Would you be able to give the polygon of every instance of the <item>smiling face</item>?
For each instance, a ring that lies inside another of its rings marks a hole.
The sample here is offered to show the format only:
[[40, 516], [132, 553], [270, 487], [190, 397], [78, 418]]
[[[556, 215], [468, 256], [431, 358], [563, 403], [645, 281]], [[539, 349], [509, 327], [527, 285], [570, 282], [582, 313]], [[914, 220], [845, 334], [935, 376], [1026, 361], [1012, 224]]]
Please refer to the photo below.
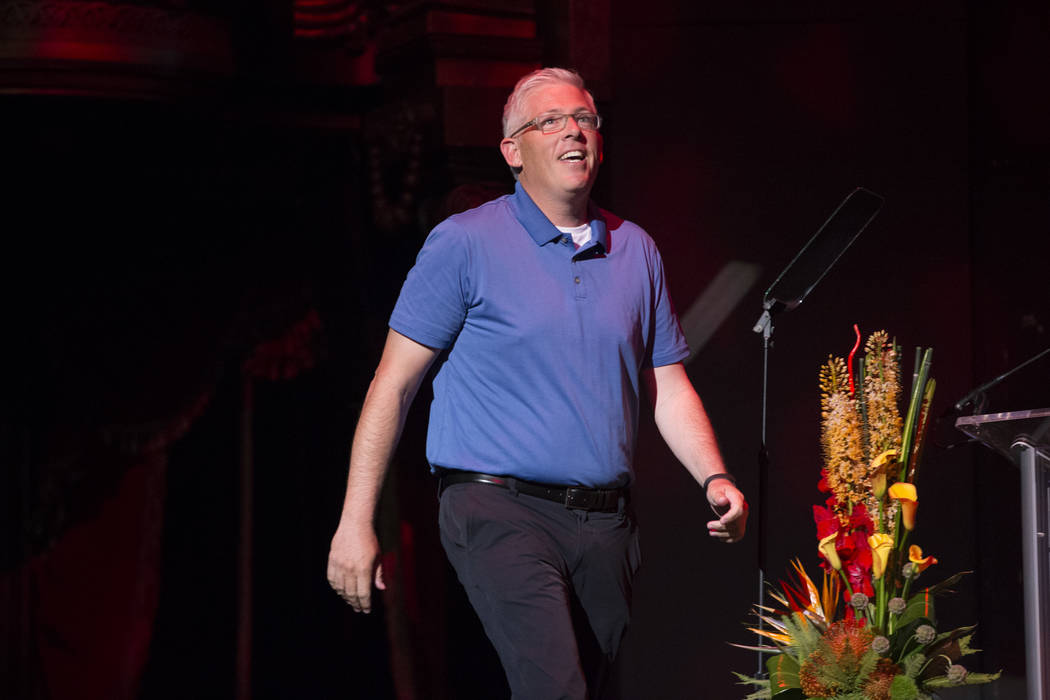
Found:
[[[602, 152], [602, 139], [599, 132], [582, 130], [574, 119], [569, 119], [562, 131], [545, 135], [538, 128], [529, 128], [516, 136], [504, 138], [500, 146], [507, 164], [514, 168], [521, 168], [519, 180], [532, 199], [543, 209], [545, 204], [557, 206], [570, 205], [574, 208], [585, 205], [597, 174]], [[526, 120], [549, 114], [572, 114], [596, 111], [593, 102], [583, 90], [565, 83], [554, 83], [537, 89], [526, 98]]]

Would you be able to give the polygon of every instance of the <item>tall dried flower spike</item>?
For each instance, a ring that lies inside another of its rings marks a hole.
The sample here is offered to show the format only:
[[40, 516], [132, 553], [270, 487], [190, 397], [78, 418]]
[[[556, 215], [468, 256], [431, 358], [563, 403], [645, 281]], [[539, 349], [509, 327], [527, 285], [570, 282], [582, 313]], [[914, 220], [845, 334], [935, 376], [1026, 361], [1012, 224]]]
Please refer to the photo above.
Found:
[[868, 487], [865, 479], [858, 479], [858, 470], [863, 478], [866, 474], [867, 466], [864, 462], [864, 454], [860, 420], [855, 401], [849, 392], [849, 377], [846, 364], [842, 358], [830, 357], [821, 368], [820, 375], [822, 418], [822, 427], [821, 431], [827, 484], [836, 500], [835, 511], [843, 525], [847, 522], [854, 503], [861, 502], [867, 497]]
[[866, 344], [864, 395], [866, 406], [869, 447], [872, 454], [877, 455], [888, 450], [900, 450], [902, 423], [898, 406], [901, 392], [899, 378], [899, 354], [885, 331], [880, 330], [871, 335]]
[[842, 359], [829, 355], [827, 361], [820, 367], [820, 386], [822, 394], [822, 406], [827, 409], [826, 402], [830, 396], [848, 390], [848, 376], [845, 363]]

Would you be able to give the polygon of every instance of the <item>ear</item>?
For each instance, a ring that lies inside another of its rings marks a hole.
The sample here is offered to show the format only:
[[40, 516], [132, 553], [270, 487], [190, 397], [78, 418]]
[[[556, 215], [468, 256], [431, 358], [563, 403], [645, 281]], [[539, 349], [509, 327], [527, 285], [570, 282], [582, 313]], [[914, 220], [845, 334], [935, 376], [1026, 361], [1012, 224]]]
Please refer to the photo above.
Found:
[[500, 143], [500, 150], [507, 164], [512, 168], [522, 168], [522, 162], [520, 153], [517, 142], [512, 138], [504, 138]]

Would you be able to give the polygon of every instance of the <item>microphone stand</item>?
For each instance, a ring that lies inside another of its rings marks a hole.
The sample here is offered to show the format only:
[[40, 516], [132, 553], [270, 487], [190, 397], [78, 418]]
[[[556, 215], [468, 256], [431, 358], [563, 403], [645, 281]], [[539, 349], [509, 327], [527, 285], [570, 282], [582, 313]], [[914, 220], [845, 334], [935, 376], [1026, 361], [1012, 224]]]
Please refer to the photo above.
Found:
[[[767, 488], [766, 477], [770, 462], [767, 446], [768, 366], [769, 352], [772, 346], [773, 318], [771, 311], [773, 304], [766, 300], [763, 304], [763, 312], [752, 331], [761, 333], [763, 341], [762, 372], [761, 431], [758, 458], [759, 471], [758, 476], [758, 491], [759, 495], [758, 512], [758, 597], [759, 605], [764, 605], [765, 579], [764, 570], [766, 558], [764, 531], [765, 532], [766, 509], [764, 508]], [[758, 653], [756, 678], [763, 676], [763, 652]], [[764, 620], [760, 615], [758, 623], [760, 631], [764, 630]]]
[[955, 403], [953, 408], [956, 413], [961, 413], [966, 405], [973, 403], [972, 415], [983, 412], [986, 399], [986, 391], [993, 388], [1020, 370], [1050, 353], [1050, 348], [1046, 348], [1032, 357], [997, 377], [975, 388], [964, 397]]
[[[758, 460], [759, 465], [758, 484], [758, 606], [764, 605], [766, 552], [767, 475], [771, 462], [767, 445], [768, 361], [774, 327], [773, 319], [779, 313], [797, 308], [852, 243], [874, 218], [881, 208], [884, 198], [864, 188], [857, 188], [846, 197], [788, 265], [764, 294], [762, 314], [752, 330], [763, 335], [763, 366], [761, 420], [761, 439]], [[764, 676], [762, 652], [757, 652], [757, 676]], [[760, 633], [764, 630], [764, 621], [760, 615], [757, 627]], [[759, 647], [763, 637], [759, 634]]]

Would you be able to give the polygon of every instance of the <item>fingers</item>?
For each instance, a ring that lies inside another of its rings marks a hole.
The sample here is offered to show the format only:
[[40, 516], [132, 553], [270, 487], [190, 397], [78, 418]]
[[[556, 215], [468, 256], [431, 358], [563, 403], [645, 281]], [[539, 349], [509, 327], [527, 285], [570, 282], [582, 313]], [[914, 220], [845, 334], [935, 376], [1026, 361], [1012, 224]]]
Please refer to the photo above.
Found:
[[738, 490], [734, 489], [728, 493], [723, 492], [723, 497], [728, 501], [726, 510], [720, 514], [720, 520], [724, 523], [729, 523], [738, 520], [744, 515], [746, 504], [742, 494]]
[[708, 531], [710, 536], [715, 539], [729, 543], [734, 543], [740, 541], [743, 537], [744, 533], [744, 529], [742, 525], [738, 525], [739, 521], [729, 525], [724, 524], [719, 521], [712, 521], [708, 523]]
[[[371, 572], [359, 575], [329, 561], [328, 581], [333, 590], [350, 605], [355, 612], [369, 613], [371, 609], [371, 594], [372, 576]], [[377, 572], [377, 586], [381, 581], [381, 574]], [[385, 590], [385, 584], [377, 587]]]
[[379, 563], [379, 547], [372, 532], [346, 532], [339, 530], [333, 540], [328, 562], [327, 574], [328, 582], [335, 592], [348, 603], [355, 612], [369, 613], [372, 608], [372, 586], [374, 581], [377, 588], [384, 590], [386, 586]]
[[376, 567], [375, 578], [375, 587], [380, 590], [386, 590], [386, 584], [384, 579], [382, 562]]
[[715, 491], [709, 491], [709, 500], [714, 511], [720, 515], [719, 519], [707, 523], [709, 535], [714, 538], [729, 543], [740, 541], [744, 536], [748, 511], [748, 507], [742, 493], [731, 485], [726, 485]]
[[365, 575], [357, 575], [353, 577], [351, 582], [354, 588], [350, 598], [348, 601], [353, 609], [357, 612], [371, 613], [372, 574], [370, 571]]
[[344, 568], [334, 561], [334, 556], [330, 554], [327, 572], [327, 579], [330, 586], [341, 598], [353, 607], [355, 611], [359, 611], [356, 596], [356, 586], [352, 588], [348, 584], [349, 580], [347, 576]]

